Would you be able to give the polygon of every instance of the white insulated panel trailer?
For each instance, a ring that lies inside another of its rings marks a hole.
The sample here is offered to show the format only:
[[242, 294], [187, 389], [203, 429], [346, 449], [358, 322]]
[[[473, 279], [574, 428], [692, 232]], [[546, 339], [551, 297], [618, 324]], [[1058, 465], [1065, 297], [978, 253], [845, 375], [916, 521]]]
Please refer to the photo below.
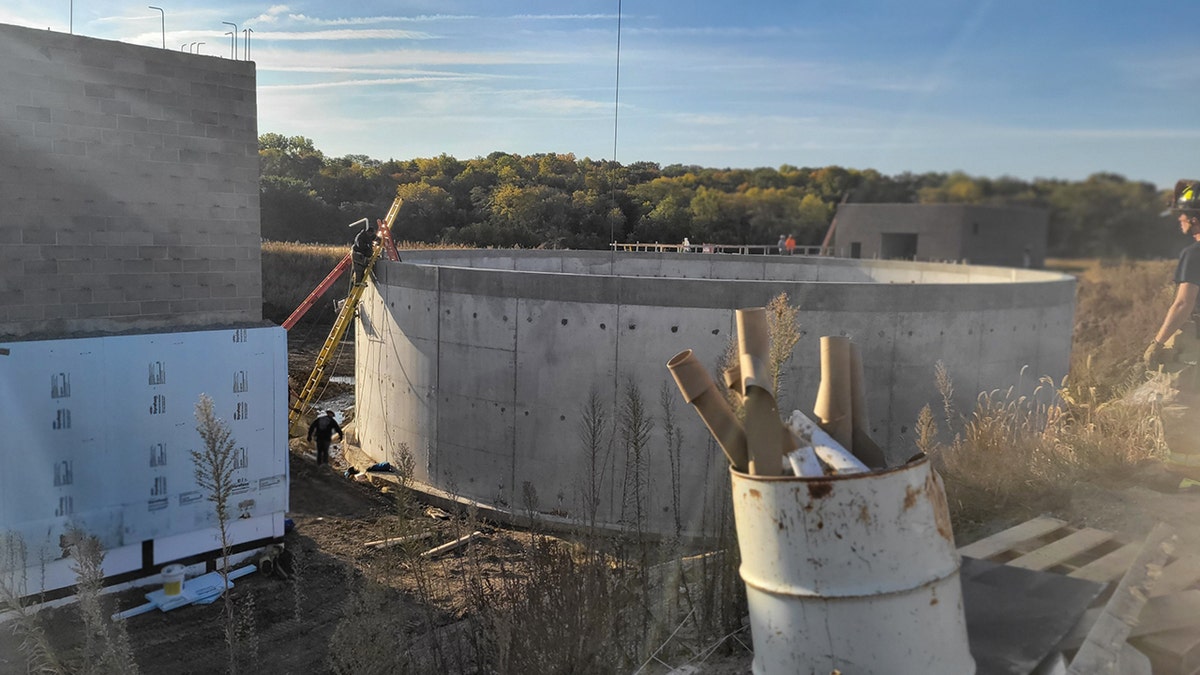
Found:
[[0, 552], [0, 571], [26, 595], [53, 594], [76, 583], [62, 537], [73, 526], [97, 537], [104, 551], [103, 572], [112, 581], [156, 574], [164, 564], [214, 559], [221, 552], [215, 505], [197, 484], [191, 452], [202, 450], [195, 409], [202, 393], [212, 399], [215, 416], [229, 426], [234, 444], [234, 483], [228, 527], [235, 550], [253, 548], [282, 536], [288, 501], [287, 391], [286, 332], [278, 327], [256, 327], [199, 331], [0, 343], [0, 404], [6, 433], [0, 447], [0, 533], [5, 550]]

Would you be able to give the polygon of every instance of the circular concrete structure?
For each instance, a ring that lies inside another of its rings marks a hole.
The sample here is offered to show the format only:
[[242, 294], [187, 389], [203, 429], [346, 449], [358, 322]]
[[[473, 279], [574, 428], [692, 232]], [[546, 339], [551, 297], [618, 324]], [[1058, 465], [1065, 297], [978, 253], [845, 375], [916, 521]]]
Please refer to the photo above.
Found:
[[664, 364], [677, 352], [690, 348], [715, 371], [734, 335], [735, 309], [762, 306], [783, 292], [798, 309], [801, 338], [783, 375], [779, 409], [811, 411], [819, 381], [819, 336], [848, 335], [861, 347], [872, 433], [894, 465], [915, 454], [913, 426], [923, 405], [941, 406], [934, 376], [935, 363], [942, 360], [952, 378], [959, 410], [969, 413], [979, 392], [1016, 385], [1031, 389], [1039, 375], [1061, 378], [1067, 373], [1074, 311], [1074, 278], [1057, 273], [964, 265], [801, 257], [556, 251], [447, 250], [402, 252], [403, 263], [381, 263], [361, 305], [356, 341], [356, 428], [362, 448], [376, 460], [396, 462], [403, 447], [415, 458], [416, 480], [430, 488], [497, 508], [668, 534], [706, 534], [715, 520], [712, 508], [728, 508], [727, 464], [698, 416], [681, 398]]

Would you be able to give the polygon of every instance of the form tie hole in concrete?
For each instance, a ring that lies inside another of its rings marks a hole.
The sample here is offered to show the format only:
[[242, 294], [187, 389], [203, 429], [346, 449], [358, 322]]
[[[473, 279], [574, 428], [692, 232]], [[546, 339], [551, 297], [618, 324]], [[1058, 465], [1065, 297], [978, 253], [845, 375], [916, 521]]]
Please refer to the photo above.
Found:
[[631, 331], [636, 329], [636, 324], [629, 324], [628, 328], [631, 330]]
[[671, 328], [671, 332], [673, 333], [677, 333], [678, 331], [678, 326], [672, 326]]
[[502, 321], [505, 322], [509, 321], [508, 320], [507, 314], [502, 317]]
[[719, 329], [714, 329], [710, 332], [714, 335], [718, 335], [719, 333]]
[[606, 325], [605, 323], [601, 323], [599, 326], [601, 330], [605, 330], [606, 329]]
[[473, 318], [477, 318], [477, 312], [473, 312], [472, 316]]
[[561, 325], [565, 326], [568, 325], [568, 320], [565, 318], [561, 320]]
[[565, 421], [565, 415], [560, 415], [560, 421]]

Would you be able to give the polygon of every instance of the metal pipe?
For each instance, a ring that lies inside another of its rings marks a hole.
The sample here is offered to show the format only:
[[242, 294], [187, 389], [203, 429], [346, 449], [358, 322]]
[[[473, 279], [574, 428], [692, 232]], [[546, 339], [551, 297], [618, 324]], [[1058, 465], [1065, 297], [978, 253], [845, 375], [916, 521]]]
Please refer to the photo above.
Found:
[[162, 48], [165, 49], [165, 11], [163, 8], [155, 6], [148, 6], [148, 8], [160, 11], [161, 15]]
[[222, 21], [223, 24], [233, 26], [233, 31], [231, 41], [231, 58], [236, 60], [236, 37], [238, 30], [237, 24], [232, 22]]

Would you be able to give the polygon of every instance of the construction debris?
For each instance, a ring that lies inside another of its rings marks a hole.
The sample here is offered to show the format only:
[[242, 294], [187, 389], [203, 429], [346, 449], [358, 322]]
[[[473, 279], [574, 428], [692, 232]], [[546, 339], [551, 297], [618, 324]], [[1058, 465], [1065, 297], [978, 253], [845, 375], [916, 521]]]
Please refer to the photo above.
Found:
[[475, 540], [475, 539], [483, 536], [482, 532], [478, 531], [474, 532], [447, 543], [441, 545], [420, 554], [421, 558], [435, 558], [455, 550]]
[[423, 540], [431, 537], [435, 534], [431, 531], [426, 531], [415, 534], [370, 541], [364, 543], [365, 547], [379, 549], [406, 543]]

